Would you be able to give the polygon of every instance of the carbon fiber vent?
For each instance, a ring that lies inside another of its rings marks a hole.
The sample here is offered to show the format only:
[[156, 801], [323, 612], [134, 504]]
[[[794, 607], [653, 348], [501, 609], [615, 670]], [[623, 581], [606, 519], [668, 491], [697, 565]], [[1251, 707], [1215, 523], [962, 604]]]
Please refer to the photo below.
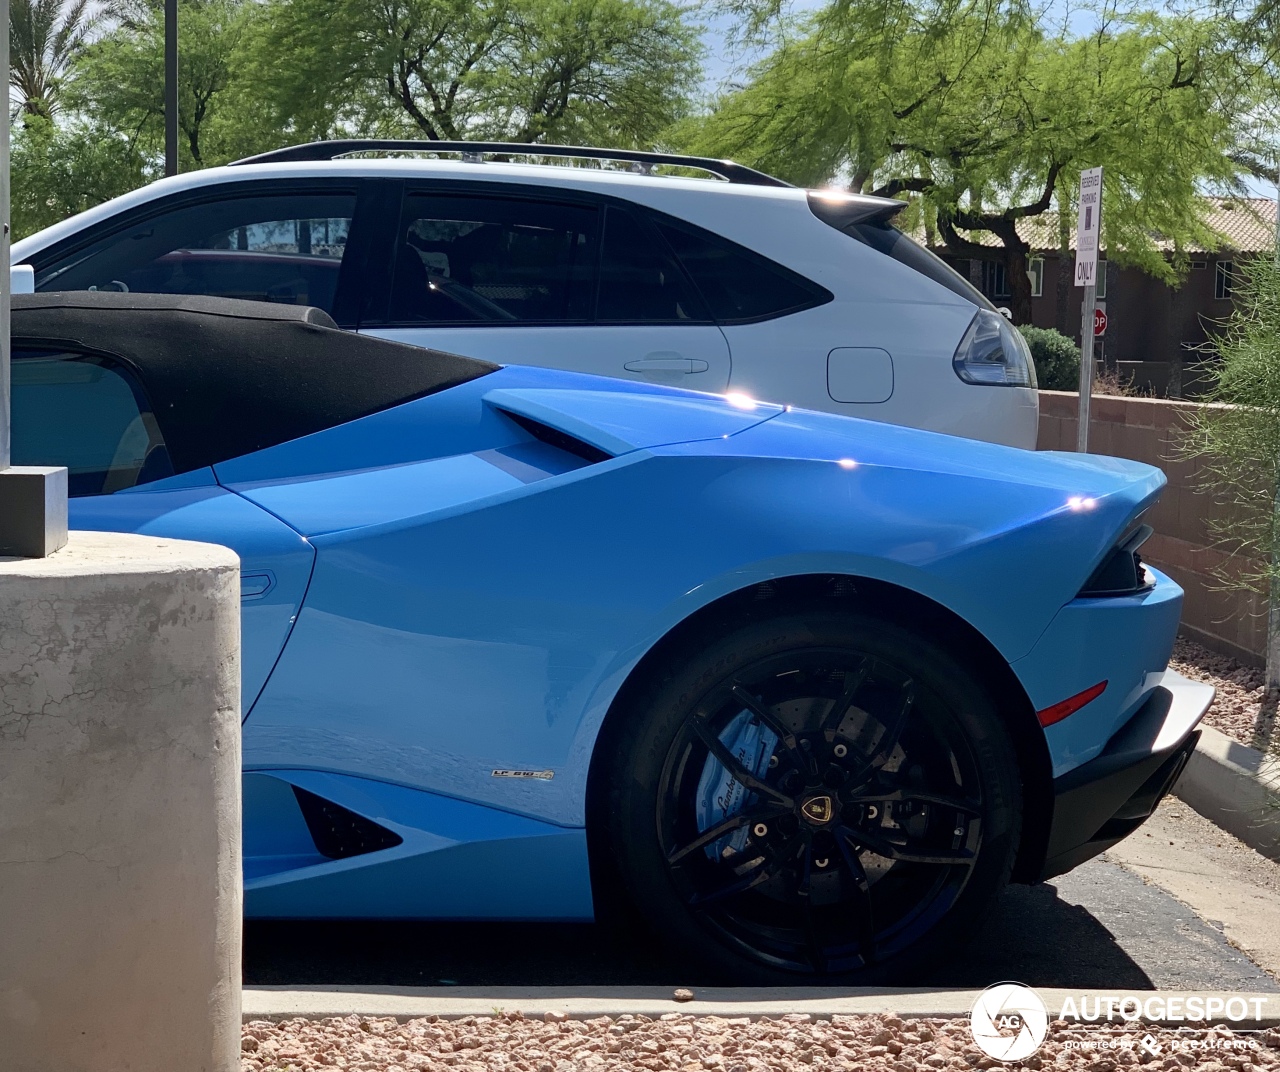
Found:
[[1094, 598], [1129, 595], [1148, 590], [1155, 582], [1143, 567], [1139, 549], [1153, 533], [1151, 526], [1136, 522], [1121, 538], [1094, 572], [1078, 594], [1078, 598]]
[[400, 845], [403, 840], [399, 835], [366, 818], [306, 790], [293, 786], [294, 794], [316, 848], [320, 854], [331, 859], [342, 859], [378, 851]]
[[594, 464], [611, 459], [613, 455], [562, 431], [548, 426], [524, 415], [501, 409], [500, 411], [536, 439], [557, 448], [581, 459], [588, 464]]

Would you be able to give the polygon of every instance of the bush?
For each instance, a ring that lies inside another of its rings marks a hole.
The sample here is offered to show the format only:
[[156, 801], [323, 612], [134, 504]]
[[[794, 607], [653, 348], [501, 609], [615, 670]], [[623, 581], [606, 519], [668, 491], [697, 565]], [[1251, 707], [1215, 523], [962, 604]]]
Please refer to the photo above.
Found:
[[1187, 412], [1188, 426], [1181, 442], [1183, 456], [1197, 462], [1199, 486], [1224, 508], [1206, 516], [1211, 534], [1228, 556], [1216, 573], [1226, 587], [1276, 592], [1280, 576], [1280, 501], [1276, 498], [1280, 476], [1280, 264], [1264, 254], [1239, 267], [1234, 290], [1235, 308], [1212, 342], [1211, 351], [1216, 359], [1199, 370], [1212, 384], [1200, 401], [1219, 404], [1190, 407]]
[[1081, 351], [1073, 341], [1056, 330], [1027, 326], [1017, 328], [1027, 341], [1036, 367], [1040, 389], [1068, 391], [1078, 390], [1080, 371]]

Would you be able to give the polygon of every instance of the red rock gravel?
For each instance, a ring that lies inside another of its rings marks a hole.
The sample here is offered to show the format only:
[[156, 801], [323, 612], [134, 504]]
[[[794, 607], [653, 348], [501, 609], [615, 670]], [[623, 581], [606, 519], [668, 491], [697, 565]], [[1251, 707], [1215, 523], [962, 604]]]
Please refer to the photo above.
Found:
[[[243, 1072], [411, 1072], [452, 1069], [462, 1072], [582, 1072], [624, 1070], [699, 1072], [784, 1072], [803, 1068], [849, 1072], [964, 1072], [1001, 1066], [974, 1045], [967, 1020], [903, 1019], [890, 1015], [813, 1020], [807, 1013], [757, 1021], [672, 1013], [655, 1020], [641, 1015], [566, 1021], [559, 1013], [536, 1019], [500, 1011], [497, 1015], [446, 1021], [427, 1016], [401, 1024], [391, 1018], [344, 1017], [316, 1021], [250, 1022], [243, 1029]], [[1111, 1072], [1130, 1065], [1148, 1065], [1153, 1072], [1280, 1070], [1280, 1031], [1234, 1035], [1224, 1027], [1196, 1033], [1147, 1027], [1081, 1028], [1057, 1021], [1039, 1052], [1015, 1067], [1058, 1072]], [[1138, 1040], [1150, 1033], [1159, 1052], [1154, 1056], [1141, 1048]], [[1198, 1049], [1187, 1048], [1191, 1039], [1202, 1040]], [[1128, 1046], [1107, 1045], [1123, 1038]]]
[[[1262, 670], [1244, 666], [1230, 657], [1218, 654], [1181, 637], [1176, 642], [1170, 666], [1185, 676], [1212, 684], [1218, 689], [1215, 700], [1203, 722], [1242, 743], [1255, 745], [1260, 730], [1268, 730], [1270, 725], [1259, 727], [1258, 720], [1264, 697], [1264, 675]], [[1273, 712], [1268, 722], [1275, 721]], [[1271, 736], [1265, 732], [1261, 736]]]

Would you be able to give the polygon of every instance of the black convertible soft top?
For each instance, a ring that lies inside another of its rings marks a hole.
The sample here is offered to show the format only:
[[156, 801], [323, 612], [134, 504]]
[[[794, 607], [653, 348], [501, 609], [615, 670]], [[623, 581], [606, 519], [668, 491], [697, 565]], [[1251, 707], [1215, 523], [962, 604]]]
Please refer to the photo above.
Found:
[[339, 330], [328, 314], [316, 308], [197, 296], [74, 291], [13, 296], [12, 337], [14, 349], [73, 350], [110, 357], [130, 366], [146, 389], [176, 473], [190, 471], [309, 434], [478, 378], [499, 368], [491, 363]]

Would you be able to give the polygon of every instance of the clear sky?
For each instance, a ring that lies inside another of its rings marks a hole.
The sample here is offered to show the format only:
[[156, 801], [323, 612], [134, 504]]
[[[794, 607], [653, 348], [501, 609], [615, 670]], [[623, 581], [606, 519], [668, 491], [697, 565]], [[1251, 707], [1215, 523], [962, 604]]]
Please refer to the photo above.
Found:
[[[728, 44], [728, 38], [732, 36], [733, 18], [726, 15], [713, 16], [709, 13], [703, 13], [704, 26], [703, 41], [706, 48], [704, 60], [705, 88], [709, 93], [726, 80], [741, 72], [759, 53], [744, 55], [731, 49]], [[803, 12], [823, 7], [826, 0], [790, 0], [789, 9], [794, 12]]]

